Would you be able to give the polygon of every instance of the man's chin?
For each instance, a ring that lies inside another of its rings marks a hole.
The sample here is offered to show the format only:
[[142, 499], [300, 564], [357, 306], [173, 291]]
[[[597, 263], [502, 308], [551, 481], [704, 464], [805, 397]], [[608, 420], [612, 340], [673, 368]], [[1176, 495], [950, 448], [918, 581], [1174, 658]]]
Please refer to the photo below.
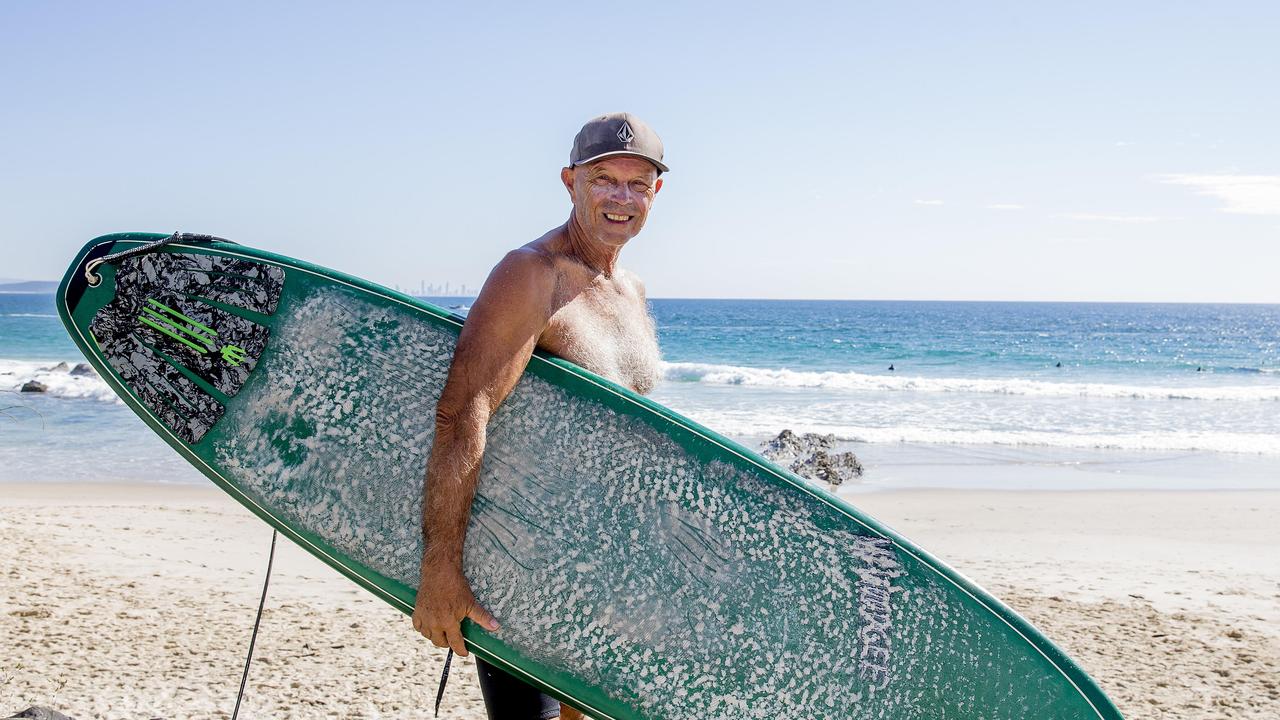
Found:
[[611, 245], [623, 245], [638, 233], [632, 230], [633, 223], [622, 224], [607, 226], [596, 228], [592, 235], [597, 241]]

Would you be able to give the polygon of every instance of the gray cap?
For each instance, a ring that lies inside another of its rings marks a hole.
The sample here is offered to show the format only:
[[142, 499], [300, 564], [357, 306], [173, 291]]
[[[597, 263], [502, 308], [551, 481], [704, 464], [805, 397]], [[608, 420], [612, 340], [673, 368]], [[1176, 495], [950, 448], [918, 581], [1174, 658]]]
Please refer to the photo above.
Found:
[[586, 123], [575, 137], [569, 160], [570, 167], [585, 164], [608, 156], [633, 156], [647, 160], [655, 165], [661, 173], [669, 170], [663, 162], [663, 143], [651, 127], [630, 113], [612, 113], [597, 117]]

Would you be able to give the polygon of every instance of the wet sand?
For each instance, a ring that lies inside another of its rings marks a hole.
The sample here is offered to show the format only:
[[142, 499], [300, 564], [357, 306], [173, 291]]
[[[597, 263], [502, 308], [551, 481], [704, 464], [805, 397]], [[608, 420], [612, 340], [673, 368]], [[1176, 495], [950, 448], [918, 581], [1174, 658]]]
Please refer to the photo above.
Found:
[[[1095, 676], [1128, 718], [1280, 718], [1280, 493], [1161, 491], [1030, 492], [919, 490], [860, 494], [851, 500], [956, 567], [1028, 617]], [[230, 717], [259, 594], [270, 538], [269, 528], [210, 486], [0, 484], [0, 677], [0, 715], [42, 704], [80, 718]], [[414, 633], [408, 620], [282, 538], [242, 718], [430, 718], [443, 654]], [[481, 720], [484, 715], [470, 659], [456, 660], [439, 717]]]

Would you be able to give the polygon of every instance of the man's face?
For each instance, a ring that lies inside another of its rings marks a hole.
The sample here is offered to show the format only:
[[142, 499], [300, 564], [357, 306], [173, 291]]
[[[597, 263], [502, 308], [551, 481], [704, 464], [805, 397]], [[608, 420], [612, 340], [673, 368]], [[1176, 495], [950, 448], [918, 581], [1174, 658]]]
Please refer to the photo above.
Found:
[[619, 156], [606, 158], [592, 163], [562, 170], [562, 180], [569, 192], [574, 206], [574, 215], [580, 227], [594, 240], [611, 245], [621, 246], [641, 231], [654, 198], [662, 184], [654, 165], [646, 160], [634, 157]]

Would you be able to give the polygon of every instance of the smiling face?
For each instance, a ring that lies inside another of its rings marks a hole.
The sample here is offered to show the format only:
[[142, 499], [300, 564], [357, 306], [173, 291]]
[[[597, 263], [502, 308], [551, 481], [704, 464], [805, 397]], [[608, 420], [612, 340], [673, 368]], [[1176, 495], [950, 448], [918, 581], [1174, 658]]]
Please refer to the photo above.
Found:
[[628, 156], [613, 156], [592, 163], [562, 170], [562, 180], [569, 192], [574, 206], [574, 217], [579, 227], [592, 239], [613, 246], [620, 246], [639, 233], [644, 224], [655, 196], [662, 184], [655, 166], [646, 160]]

